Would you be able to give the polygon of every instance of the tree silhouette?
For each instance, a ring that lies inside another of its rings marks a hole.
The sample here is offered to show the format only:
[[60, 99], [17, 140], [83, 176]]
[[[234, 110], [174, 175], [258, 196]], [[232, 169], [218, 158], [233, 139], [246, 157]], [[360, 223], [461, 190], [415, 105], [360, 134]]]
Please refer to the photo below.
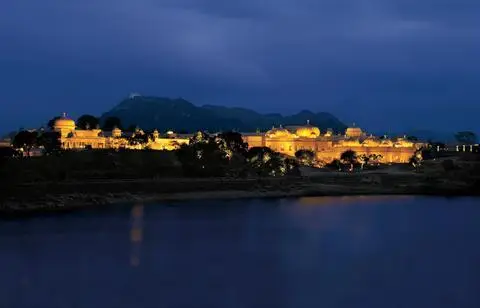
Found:
[[357, 163], [357, 155], [355, 151], [351, 150], [347, 150], [341, 154], [340, 160], [344, 163], [346, 164], [350, 164], [350, 171], [353, 171], [354, 164]]
[[61, 136], [59, 132], [43, 132], [38, 136], [37, 141], [38, 146], [43, 146], [45, 154], [49, 155], [51, 154], [58, 153], [61, 149], [61, 145], [60, 138]]
[[371, 155], [363, 154], [358, 157], [358, 161], [359, 161], [361, 165], [361, 169], [363, 170], [365, 165], [369, 165], [367, 164], [369, 163], [371, 159]]
[[79, 128], [85, 130], [92, 129], [96, 128], [99, 124], [99, 121], [97, 117], [90, 115], [86, 114], [79, 117], [76, 124]]
[[126, 130], [128, 132], [135, 132], [137, 130], [138, 126], [137, 124], [132, 124], [128, 126]]
[[193, 134], [193, 135], [190, 139], [190, 144], [203, 143], [209, 142], [211, 137], [210, 136], [208, 133], [201, 131], [197, 131], [197, 132]]
[[183, 144], [176, 152], [177, 157], [182, 164], [185, 175], [190, 176], [199, 176], [203, 177], [216, 176], [224, 176], [228, 160], [225, 152], [221, 150], [218, 143], [215, 139], [204, 133], [199, 132], [192, 137], [190, 144]]
[[244, 141], [241, 134], [237, 132], [229, 131], [230, 132], [225, 132], [218, 135], [219, 138], [224, 140], [228, 149], [229, 149], [233, 152], [238, 153], [244, 155], [248, 150], [248, 144], [244, 142]]
[[246, 154], [246, 160], [250, 169], [258, 176], [283, 176], [289, 174], [295, 174], [298, 170], [298, 166], [295, 160], [286, 158], [279, 153], [274, 151], [267, 147], [252, 147]]
[[118, 128], [122, 130], [123, 130], [122, 124], [120, 118], [116, 117], [109, 117], [105, 119], [102, 129], [106, 131], [110, 131], [114, 129], [114, 128]]
[[24, 150], [22, 151], [26, 152], [28, 157], [30, 157], [32, 148], [36, 146], [38, 143], [37, 136], [37, 132], [33, 132], [27, 131], [23, 130], [25, 131], [20, 131], [14, 138], [12, 144], [14, 148]]
[[132, 145], [147, 145], [150, 140], [150, 134], [145, 133], [141, 131], [136, 131], [128, 140], [129, 144]]
[[361, 168], [362, 170], [367, 166], [374, 164], [374, 165], [378, 164], [381, 159], [383, 158], [382, 155], [378, 154], [363, 154], [357, 157], [357, 161], [361, 164]]
[[315, 154], [313, 151], [304, 149], [300, 149], [302, 150], [298, 150], [295, 154], [295, 156], [300, 163], [308, 166], [312, 166], [314, 164], [315, 158]]
[[48, 128], [50, 128], [52, 130], [54, 129], [55, 123], [55, 122], [62, 117], [59, 116], [57, 116], [49, 120], [47, 124]]
[[422, 163], [424, 158], [423, 157], [424, 153], [423, 155], [424, 148], [417, 150], [414, 154], [409, 160], [409, 164], [411, 165], [418, 171], [421, 166]]

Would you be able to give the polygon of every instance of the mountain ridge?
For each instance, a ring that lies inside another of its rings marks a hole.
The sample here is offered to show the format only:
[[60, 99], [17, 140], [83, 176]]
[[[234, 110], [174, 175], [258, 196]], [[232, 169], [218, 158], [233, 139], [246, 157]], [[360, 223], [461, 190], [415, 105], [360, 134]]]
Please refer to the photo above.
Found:
[[209, 104], [198, 106], [182, 98], [175, 98], [148, 96], [135, 96], [123, 100], [109, 111], [103, 113], [100, 118], [102, 122], [109, 117], [116, 117], [120, 118], [125, 127], [133, 125], [138, 125], [144, 129], [153, 129], [183, 131], [209, 130], [207, 131], [236, 130], [244, 132], [252, 132], [258, 130], [266, 131], [273, 126], [286, 125], [302, 125], [308, 121], [322, 130], [330, 128], [337, 132], [343, 132], [347, 126], [332, 114], [325, 112], [314, 112], [307, 110], [302, 110], [295, 114], [285, 116], [275, 113], [263, 114], [247, 108], [239, 107], [229, 107]]

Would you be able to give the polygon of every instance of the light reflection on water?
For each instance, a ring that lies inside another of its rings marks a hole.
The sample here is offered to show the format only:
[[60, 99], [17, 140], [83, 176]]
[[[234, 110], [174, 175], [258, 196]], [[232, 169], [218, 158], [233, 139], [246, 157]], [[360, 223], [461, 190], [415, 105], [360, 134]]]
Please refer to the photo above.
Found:
[[111, 207], [107, 210], [89, 210], [63, 215], [54, 215], [11, 221], [0, 221], [0, 307], [266, 307], [480, 307], [478, 288], [480, 284], [480, 223], [480, 203], [478, 199], [453, 199], [410, 197], [332, 197], [268, 200], [204, 201], [144, 206], [140, 204]]
[[143, 238], [143, 212], [144, 206], [141, 204], [135, 204], [132, 208], [131, 215], [132, 219], [131, 234], [132, 252], [130, 262], [132, 266], [139, 266], [140, 262], [140, 249]]

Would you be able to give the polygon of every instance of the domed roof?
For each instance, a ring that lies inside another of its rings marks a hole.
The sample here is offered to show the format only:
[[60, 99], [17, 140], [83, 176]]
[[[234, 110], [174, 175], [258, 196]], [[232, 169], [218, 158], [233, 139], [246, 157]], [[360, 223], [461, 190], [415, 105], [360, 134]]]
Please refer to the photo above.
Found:
[[296, 135], [303, 138], [315, 138], [319, 137], [321, 133], [319, 128], [314, 126], [310, 125], [309, 121], [307, 121], [307, 125], [299, 127], [296, 131]]
[[54, 122], [54, 129], [71, 129], [71, 130], [75, 129], [75, 127], [76, 125], [74, 120], [67, 118], [65, 112], [63, 115]]
[[267, 136], [271, 138], [278, 138], [285, 137], [289, 137], [292, 135], [287, 129], [280, 127], [278, 128], [273, 128], [266, 133]]
[[348, 127], [345, 133], [346, 136], [349, 137], [359, 137], [363, 135], [363, 132], [361, 128], [355, 126], [355, 124], [354, 123], [352, 127]]

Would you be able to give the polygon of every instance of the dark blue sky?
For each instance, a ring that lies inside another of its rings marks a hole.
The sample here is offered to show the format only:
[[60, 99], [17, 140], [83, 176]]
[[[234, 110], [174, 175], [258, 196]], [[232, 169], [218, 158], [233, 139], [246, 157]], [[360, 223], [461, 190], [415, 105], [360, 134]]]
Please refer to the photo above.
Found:
[[23, 126], [35, 126], [64, 111], [75, 117], [85, 113], [98, 114], [109, 109], [132, 91], [147, 95], [183, 97], [196, 104], [219, 104], [252, 108], [264, 112], [292, 113], [304, 109], [332, 112], [345, 122], [356, 122], [370, 130], [399, 131], [417, 128], [451, 131], [469, 129], [480, 131], [478, 117], [480, 113], [480, 1], [472, 0], [211, 0], [4, 0], [0, 6], [0, 133]]

